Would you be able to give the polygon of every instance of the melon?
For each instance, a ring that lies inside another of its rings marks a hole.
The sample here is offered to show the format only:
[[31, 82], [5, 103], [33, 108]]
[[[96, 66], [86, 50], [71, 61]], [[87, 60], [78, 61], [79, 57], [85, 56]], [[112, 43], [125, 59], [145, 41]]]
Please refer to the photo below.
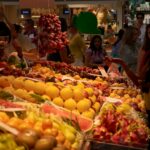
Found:
[[93, 120], [90, 119], [80, 115], [78, 115], [75, 113], [73, 113], [73, 112], [63, 108], [52, 105], [47, 104], [43, 104], [41, 108], [43, 112], [47, 113], [51, 113], [55, 115], [59, 115], [58, 116], [70, 119], [79, 124], [79, 126], [81, 130], [82, 131], [86, 132], [90, 130], [93, 126]]

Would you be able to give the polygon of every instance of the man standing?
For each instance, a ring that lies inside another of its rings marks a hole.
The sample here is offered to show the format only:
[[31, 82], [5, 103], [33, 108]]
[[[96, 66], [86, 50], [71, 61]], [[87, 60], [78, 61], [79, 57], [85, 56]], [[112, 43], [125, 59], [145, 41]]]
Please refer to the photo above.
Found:
[[144, 14], [142, 12], [138, 12], [136, 15], [137, 23], [136, 21], [136, 26], [139, 30], [140, 31], [138, 39], [141, 45], [143, 45], [144, 38], [145, 34], [146, 26], [143, 22], [144, 20]]

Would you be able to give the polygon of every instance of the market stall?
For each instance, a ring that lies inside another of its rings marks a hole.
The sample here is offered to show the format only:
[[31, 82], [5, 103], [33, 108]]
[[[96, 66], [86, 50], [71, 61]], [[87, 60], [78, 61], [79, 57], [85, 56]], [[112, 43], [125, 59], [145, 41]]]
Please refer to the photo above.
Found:
[[[104, 68], [100, 66], [96, 69], [86, 67], [76, 66], [62, 62], [47, 61], [40, 59], [29, 62], [16, 61], [13, 58], [13, 61], [1, 61], [0, 64], [0, 145], [0, 149], [19, 150], [78, 150], [89, 149], [93, 150], [100, 149], [104, 150], [108, 149], [119, 150], [117, 149], [128, 150], [146, 150], [147, 148], [149, 137], [149, 129], [147, 125], [147, 118], [145, 106], [141, 91], [129, 80], [127, 76], [122, 76], [114, 65], [110, 67], [108, 72], [105, 72]], [[38, 42], [41, 52], [44, 52], [44, 55], [58, 51], [63, 51], [68, 41], [66, 39], [66, 33], [61, 32], [60, 22], [55, 14], [45, 14], [40, 16], [39, 21], [39, 37]], [[4, 49], [6, 43], [2, 40], [3, 47]]]

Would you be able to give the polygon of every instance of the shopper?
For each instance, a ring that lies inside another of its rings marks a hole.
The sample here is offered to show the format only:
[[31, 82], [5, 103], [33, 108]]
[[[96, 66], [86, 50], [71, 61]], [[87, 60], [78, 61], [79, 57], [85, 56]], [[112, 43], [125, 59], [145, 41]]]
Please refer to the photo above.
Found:
[[97, 66], [100, 65], [105, 66], [104, 61], [103, 61], [105, 56], [107, 55], [105, 51], [102, 46], [102, 40], [101, 36], [97, 35], [95, 35], [92, 39], [90, 43], [90, 45], [88, 49], [86, 50], [85, 55], [85, 65], [89, 67], [95, 68], [99, 67]]
[[130, 69], [135, 72], [137, 67], [138, 52], [140, 47], [140, 44], [137, 39], [139, 35], [139, 31], [136, 27], [130, 26], [125, 30], [124, 34], [121, 44], [120, 50], [119, 54], [120, 52], [120, 58], [122, 58], [128, 66], [129, 68]]
[[135, 27], [137, 27], [138, 28], [140, 33], [138, 39], [140, 41], [141, 45], [142, 46], [144, 39], [145, 34], [146, 26], [143, 21], [144, 21], [144, 13], [140, 12], [137, 12], [136, 17], [137, 21], [136, 19]]
[[150, 25], [149, 23], [146, 27], [145, 36], [142, 48], [141, 48], [139, 53], [138, 62], [137, 73], [140, 74], [141, 70], [146, 62], [146, 58], [144, 57], [147, 57], [147, 53], [150, 53]]
[[122, 38], [124, 33], [124, 30], [122, 29], [120, 29], [118, 33], [117, 35], [116, 33], [117, 39], [113, 45], [112, 48], [112, 55], [111, 53], [112, 57], [118, 57], [116, 58], [120, 57], [119, 54], [121, 43]]
[[123, 68], [128, 76], [133, 82], [137, 87], [141, 88], [141, 89], [143, 93], [143, 97], [145, 101], [145, 105], [148, 116], [148, 125], [150, 129], [150, 24], [148, 24], [146, 28], [145, 36], [144, 40], [144, 44], [141, 51], [141, 54], [139, 66], [139, 73], [138, 75], [133, 72], [123, 60], [118, 58], [106, 58], [107, 61], [121, 64]]
[[16, 24], [14, 24], [14, 28], [15, 28], [16, 35], [13, 39], [12, 42], [12, 46], [16, 49], [21, 49], [22, 51], [22, 53], [24, 57], [27, 61], [30, 60], [37, 60], [39, 58], [39, 54], [37, 48], [36, 50], [36, 45], [30, 41], [30, 39], [23, 34], [22, 31], [22, 27], [20, 25]]
[[37, 35], [37, 31], [34, 27], [34, 21], [31, 19], [26, 19], [24, 25], [24, 34], [30, 39], [31, 39], [32, 42], [34, 42], [34, 38], [35, 39]]
[[69, 46], [70, 51], [74, 58], [74, 63], [73, 61], [72, 65], [77, 66], [83, 66], [84, 64], [84, 55], [86, 48], [85, 42], [84, 41], [80, 34], [75, 26], [71, 26], [69, 30], [70, 31], [70, 35]]

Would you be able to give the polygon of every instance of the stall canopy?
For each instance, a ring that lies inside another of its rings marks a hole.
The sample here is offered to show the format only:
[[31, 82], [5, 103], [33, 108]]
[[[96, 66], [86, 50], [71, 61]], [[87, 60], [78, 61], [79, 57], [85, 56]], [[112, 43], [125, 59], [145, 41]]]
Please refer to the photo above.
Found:
[[55, 5], [55, 4], [54, 0], [20, 0], [19, 3], [20, 7], [23, 8], [48, 8], [56, 6]]

